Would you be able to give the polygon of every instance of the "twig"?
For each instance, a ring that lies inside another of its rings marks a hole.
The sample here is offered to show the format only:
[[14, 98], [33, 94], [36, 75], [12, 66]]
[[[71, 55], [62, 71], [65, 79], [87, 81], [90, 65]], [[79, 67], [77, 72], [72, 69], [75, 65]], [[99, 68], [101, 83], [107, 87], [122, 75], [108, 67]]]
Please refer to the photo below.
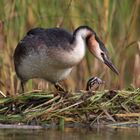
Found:
[[[51, 103], [60, 98], [60, 95], [57, 95], [57, 96], [50, 100], [44, 103], [34, 107], [30, 109], [30, 110], [34, 110], [41, 107], [45, 105], [47, 105]], [[29, 110], [25, 110], [24, 113], [28, 112]]]
[[128, 113], [124, 114], [115, 114], [115, 116], [120, 117], [140, 117], [140, 113]]
[[116, 122], [114, 118], [110, 115], [106, 109], [103, 109], [103, 111], [108, 117], [108, 118], [114, 122]]
[[7, 97], [1, 90], [0, 93], [3, 97]]

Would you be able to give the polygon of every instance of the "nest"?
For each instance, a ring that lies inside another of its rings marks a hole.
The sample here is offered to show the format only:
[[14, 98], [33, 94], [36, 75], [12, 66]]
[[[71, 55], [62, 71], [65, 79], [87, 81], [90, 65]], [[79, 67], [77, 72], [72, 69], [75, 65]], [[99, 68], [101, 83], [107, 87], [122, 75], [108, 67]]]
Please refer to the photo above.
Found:
[[50, 92], [36, 91], [30, 92], [23, 94], [18, 95], [14, 97], [4, 97], [0, 98], [0, 123], [7, 124], [29, 124], [48, 125], [57, 124], [55, 125], [74, 124], [86, 124], [90, 126], [94, 126], [95, 124], [102, 125], [124, 122], [133, 121], [139, 122], [140, 112], [140, 89], [134, 89], [136, 90], [122, 91], [113, 91], [115, 90], [107, 91], [109, 90], [92, 92], [83, 91], [79, 91], [74, 93], [70, 92]]

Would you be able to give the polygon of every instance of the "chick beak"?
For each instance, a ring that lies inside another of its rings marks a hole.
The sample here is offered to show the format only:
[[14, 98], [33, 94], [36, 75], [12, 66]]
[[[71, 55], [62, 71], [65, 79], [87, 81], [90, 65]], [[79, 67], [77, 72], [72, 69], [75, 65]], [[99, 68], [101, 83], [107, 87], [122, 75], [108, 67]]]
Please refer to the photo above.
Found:
[[114, 72], [118, 75], [119, 73], [117, 69], [114, 65], [109, 58], [110, 57], [105, 57], [103, 54], [102, 57], [104, 61], [105, 64]]

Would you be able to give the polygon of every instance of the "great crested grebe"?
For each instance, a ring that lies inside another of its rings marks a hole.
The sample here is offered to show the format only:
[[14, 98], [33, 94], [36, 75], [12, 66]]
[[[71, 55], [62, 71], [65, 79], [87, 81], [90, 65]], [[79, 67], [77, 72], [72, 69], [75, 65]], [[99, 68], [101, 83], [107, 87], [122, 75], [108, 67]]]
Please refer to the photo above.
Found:
[[24, 92], [24, 86], [23, 86], [29, 79], [38, 78], [44, 79], [50, 82], [55, 85], [55, 87], [59, 90], [64, 90], [59, 86], [58, 82], [66, 78], [70, 73], [73, 67], [77, 65], [83, 58], [85, 54], [85, 52], [86, 46], [92, 54], [94, 54], [98, 59], [104, 63], [112, 70], [117, 74], [118, 74], [118, 70], [116, 68], [112, 63], [108, 56], [107, 50], [102, 42], [97, 35], [90, 27], [86, 26], [79, 26], [73, 33], [73, 34], [70, 33], [64, 29], [60, 28], [50, 28], [46, 29], [42, 28], [35, 28], [30, 30], [26, 35], [18, 44], [15, 50], [14, 54], [14, 58], [15, 70], [18, 77], [20, 79], [23, 92]]

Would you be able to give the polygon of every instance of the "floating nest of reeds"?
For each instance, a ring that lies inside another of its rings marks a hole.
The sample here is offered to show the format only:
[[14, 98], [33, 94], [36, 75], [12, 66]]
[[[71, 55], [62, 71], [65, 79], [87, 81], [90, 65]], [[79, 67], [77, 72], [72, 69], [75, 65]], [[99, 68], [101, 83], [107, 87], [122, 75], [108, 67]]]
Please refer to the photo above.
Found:
[[122, 91], [116, 91], [112, 90], [108, 91], [107, 90], [103, 91], [98, 91], [94, 92], [80, 91], [74, 93], [68, 92], [69, 93], [59, 92], [50, 92], [36, 91], [30, 92], [23, 94], [18, 95], [14, 97], [0, 97], [0, 123], [7, 124], [7, 123], [14, 124], [29, 124], [46, 125], [59, 124], [57, 125], [72, 124], [87, 124], [91, 126], [96, 125], [94, 124], [102, 125], [114, 123], [133, 121], [140, 123], [140, 89], [134, 89], [136, 90]]

